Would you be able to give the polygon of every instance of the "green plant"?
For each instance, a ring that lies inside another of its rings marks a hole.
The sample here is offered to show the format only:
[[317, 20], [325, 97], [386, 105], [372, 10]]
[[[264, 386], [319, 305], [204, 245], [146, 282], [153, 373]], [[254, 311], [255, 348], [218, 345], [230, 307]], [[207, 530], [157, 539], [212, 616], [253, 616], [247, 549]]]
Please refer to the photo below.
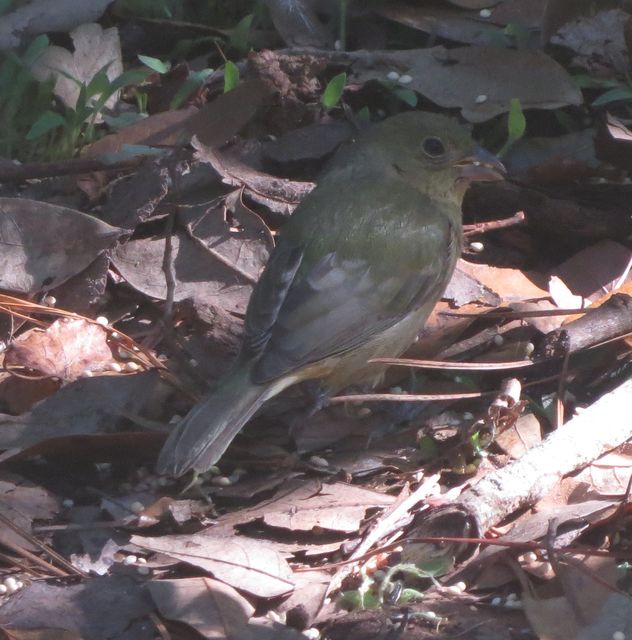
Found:
[[326, 111], [333, 109], [340, 101], [342, 97], [346, 83], [347, 77], [346, 73], [343, 72], [333, 77], [328, 83], [321, 98], [321, 104]]
[[239, 82], [240, 74], [238, 67], [234, 63], [230, 61], [226, 61], [224, 71], [224, 94], [232, 90], [237, 86]]
[[632, 100], [632, 78], [626, 75], [625, 82], [619, 80], [594, 78], [584, 74], [577, 74], [573, 78], [576, 85], [582, 89], [604, 89], [605, 91], [592, 102], [592, 107], [598, 107], [607, 105], [614, 102], [628, 102]]
[[231, 30], [229, 40], [229, 46], [240, 55], [246, 54], [249, 50], [251, 46], [251, 30], [254, 17], [253, 13], [247, 15], [239, 21], [235, 27]]
[[510, 107], [507, 119], [507, 139], [497, 155], [500, 157], [504, 156], [511, 147], [519, 140], [523, 137], [526, 130], [526, 119], [522, 110], [521, 104], [519, 100], [515, 98], [510, 101]]
[[0, 120], [3, 124], [0, 128], [0, 155], [25, 161], [40, 157], [42, 150], [42, 144], [25, 144], [25, 137], [34, 122], [48, 110], [54, 98], [53, 90], [54, 80], [43, 82], [36, 81], [29, 68], [48, 45], [48, 38], [43, 35], [34, 39], [28, 48], [21, 57], [10, 51], [2, 52], [0, 56]]
[[103, 66], [88, 83], [81, 83], [65, 73], [64, 75], [78, 84], [80, 89], [75, 106], [71, 107], [56, 100], [56, 109], [48, 109], [34, 121], [25, 136], [26, 141], [35, 143], [45, 141], [48, 149], [47, 156], [52, 159], [71, 157], [83, 146], [94, 141], [97, 135], [96, 127], [98, 119], [109, 98], [126, 85], [142, 82], [149, 74], [149, 70], [133, 70], [125, 72], [111, 81], [107, 75], [108, 64]]
[[[171, 100], [169, 107], [171, 109], [176, 109], [180, 108], [188, 96], [196, 89], [202, 85], [208, 76], [212, 73], [213, 69], [207, 68], [197, 71], [189, 71], [188, 75], [180, 87]], [[171, 64], [150, 56], [142, 55], [138, 55], [138, 59], [150, 69], [155, 72], [161, 75], [167, 74], [171, 69]], [[147, 103], [147, 96], [141, 91], [136, 91], [136, 99], [140, 113], [146, 113]]]
[[415, 108], [418, 102], [418, 95], [414, 90], [407, 88], [399, 83], [397, 80], [390, 80], [380, 81], [380, 84], [392, 95], [410, 107]]

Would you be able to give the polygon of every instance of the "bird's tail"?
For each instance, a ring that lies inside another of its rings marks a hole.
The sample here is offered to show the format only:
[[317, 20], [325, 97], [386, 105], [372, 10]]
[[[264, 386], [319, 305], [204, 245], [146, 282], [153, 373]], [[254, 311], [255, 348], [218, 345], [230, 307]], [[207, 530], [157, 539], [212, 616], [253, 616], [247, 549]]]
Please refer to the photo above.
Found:
[[171, 433], [161, 450], [157, 464], [157, 471], [162, 474], [178, 477], [192, 469], [198, 472], [204, 472], [217, 462], [240, 430], [248, 420], [266, 400], [280, 390], [273, 389], [273, 384], [256, 385], [251, 382], [249, 367], [242, 366], [229, 373], [221, 379], [214, 391], [196, 404]]

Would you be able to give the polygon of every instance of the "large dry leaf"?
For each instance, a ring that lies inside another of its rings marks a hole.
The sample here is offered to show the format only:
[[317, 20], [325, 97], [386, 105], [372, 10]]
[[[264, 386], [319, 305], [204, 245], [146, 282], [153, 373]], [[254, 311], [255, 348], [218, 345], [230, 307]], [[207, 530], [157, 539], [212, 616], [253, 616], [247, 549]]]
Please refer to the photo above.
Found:
[[[271, 246], [269, 231], [260, 218], [243, 207], [238, 212], [240, 228], [232, 226], [226, 221], [221, 207], [208, 208], [203, 206], [190, 209], [183, 215], [184, 221], [192, 232], [177, 231], [172, 238], [175, 277], [176, 281], [174, 300], [179, 301], [189, 298], [235, 313], [244, 313], [252, 286], [266, 262]], [[132, 287], [153, 298], [165, 299], [167, 291], [162, 264], [164, 255], [165, 241], [162, 236], [135, 240], [117, 248], [113, 254], [112, 261], [122, 276]]]
[[0, 625], [6, 625], [12, 629], [30, 629], [38, 627], [49, 627], [80, 632], [81, 640], [151, 640], [155, 638], [154, 625], [149, 623], [148, 617], [153, 611], [151, 600], [143, 586], [132, 578], [124, 576], [89, 578], [78, 584], [50, 584], [44, 581], [33, 581], [17, 594], [5, 601], [0, 609]]
[[523, 109], [554, 109], [564, 106], [582, 104], [582, 94], [564, 68], [542, 51], [522, 49], [505, 49], [489, 46], [447, 49], [442, 46], [427, 49], [394, 51], [377, 51], [366, 57], [367, 62], [356, 62], [353, 67], [353, 79], [363, 83], [372, 80], [386, 80], [388, 73], [394, 71], [411, 76], [411, 82], [407, 86], [444, 108], [460, 108], [463, 117], [472, 122], [482, 122], [508, 111], [511, 99], [518, 98]]
[[100, 253], [114, 245], [124, 231], [76, 210], [37, 201], [14, 198], [0, 198], [0, 289], [26, 294], [31, 294], [54, 288], [86, 268]]
[[131, 542], [142, 548], [162, 553], [171, 557], [201, 568], [213, 574], [214, 577], [238, 589], [262, 598], [274, 598], [288, 594], [293, 590], [292, 571], [282, 555], [263, 542], [243, 537], [219, 538], [213, 535], [213, 528], [206, 534], [164, 536], [153, 538], [132, 535]]
[[503, 302], [509, 302], [533, 299], [548, 298], [549, 292], [539, 287], [536, 282], [543, 277], [536, 273], [528, 277], [529, 274], [514, 268], [504, 268], [468, 262], [464, 260], [459, 260], [458, 267], [461, 271], [474, 278], [497, 294]]
[[559, 277], [574, 294], [594, 302], [605, 294], [618, 288], [632, 279], [631, 269], [632, 263], [632, 251], [625, 246], [613, 240], [606, 239], [583, 249], [553, 270], [550, 274]]
[[40, 403], [29, 413], [22, 416], [11, 416], [0, 414], [0, 448], [15, 451], [24, 449], [50, 439], [72, 436], [80, 436], [111, 432], [116, 421], [125, 412], [140, 414], [144, 406], [159, 402], [160, 383], [158, 374], [154, 371], [124, 377], [106, 376], [91, 378], [83, 378], [64, 387], [58, 392]]
[[394, 497], [359, 487], [341, 483], [325, 484], [315, 481], [307, 482], [298, 479], [287, 481], [281, 490], [262, 507], [257, 506], [220, 517], [217, 524], [228, 527], [230, 531], [234, 525], [260, 519], [270, 527], [283, 528], [293, 531], [306, 533], [319, 532], [324, 529], [345, 534], [356, 532], [365, 518], [367, 509], [386, 506], [395, 501]]
[[[60, 46], [50, 45], [37, 59], [30, 69], [38, 80], [45, 80], [51, 77], [55, 78], [55, 94], [68, 106], [75, 109], [82, 84], [87, 85], [102, 68], [108, 65], [106, 73], [109, 80], [112, 81], [123, 73], [123, 67], [118, 30], [114, 27], [103, 30], [98, 23], [87, 23], [79, 26], [71, 32], [74, 48], [73, 52]], [[117, 102], [119, 92], [115, 92], [106, 102], [107, 107], [112, 108]]]
[[185, 142], [188, 138], [186, 128], [186, 124], [198, 110], [192, 106], [188, 106], [182, 109], [157, 113], [140, 120], [98, 140], [82, 150], [82, 155], [89, 158], [94, 158], [108, 154], [122, 153], [124, 145], [167, 146], [173, 146]]
[[234, 589], [224, 583], [208, 578], [189, 578], [178, 580], [161, 580], [152, 582], [147, 586], [163, 617], [187, 624], [207, 640], [304, 640], [305, 636], [295, 630], [284, 625], [267, 620], [262, 622], [250, 619], [254, 612], [254, 607]]
[[168, 580], [154, 581], [149, 584], [149, 591], [161, 614], [167, 619], [182, 622], [195, 629], [205, 638], [211, 639], [232, 638], [241, 638], [243, 631], [254, 611], [254, 607], [233, 588], [221, 582], [205, 577], [176, 580]]

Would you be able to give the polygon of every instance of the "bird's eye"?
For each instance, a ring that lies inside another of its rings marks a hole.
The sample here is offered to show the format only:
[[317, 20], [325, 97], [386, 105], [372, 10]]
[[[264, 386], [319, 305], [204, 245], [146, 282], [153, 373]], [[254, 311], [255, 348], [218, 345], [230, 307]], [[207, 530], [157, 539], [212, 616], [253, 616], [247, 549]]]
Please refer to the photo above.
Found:
[[423, 140], [422, 144], [422, 148], [425, 154], [432, 158], [437, 158], [445, 154], [445, 149], [444, 145], [441, 140], [437, 137], [428, 137]]

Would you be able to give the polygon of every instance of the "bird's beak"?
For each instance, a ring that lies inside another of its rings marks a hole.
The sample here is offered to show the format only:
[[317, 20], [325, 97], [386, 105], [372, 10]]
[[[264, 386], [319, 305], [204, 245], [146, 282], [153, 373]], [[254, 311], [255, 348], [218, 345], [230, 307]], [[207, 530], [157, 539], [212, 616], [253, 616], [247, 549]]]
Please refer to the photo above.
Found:
[[455, 165], [461, 169], [460, 178], [468, 182], [481, 181], [495, 181], [502, 180], [506, 174], [506, 170], [504, 166], [497, 157], [481, 147], [476, 147], [474, 153], [458, 161]]

